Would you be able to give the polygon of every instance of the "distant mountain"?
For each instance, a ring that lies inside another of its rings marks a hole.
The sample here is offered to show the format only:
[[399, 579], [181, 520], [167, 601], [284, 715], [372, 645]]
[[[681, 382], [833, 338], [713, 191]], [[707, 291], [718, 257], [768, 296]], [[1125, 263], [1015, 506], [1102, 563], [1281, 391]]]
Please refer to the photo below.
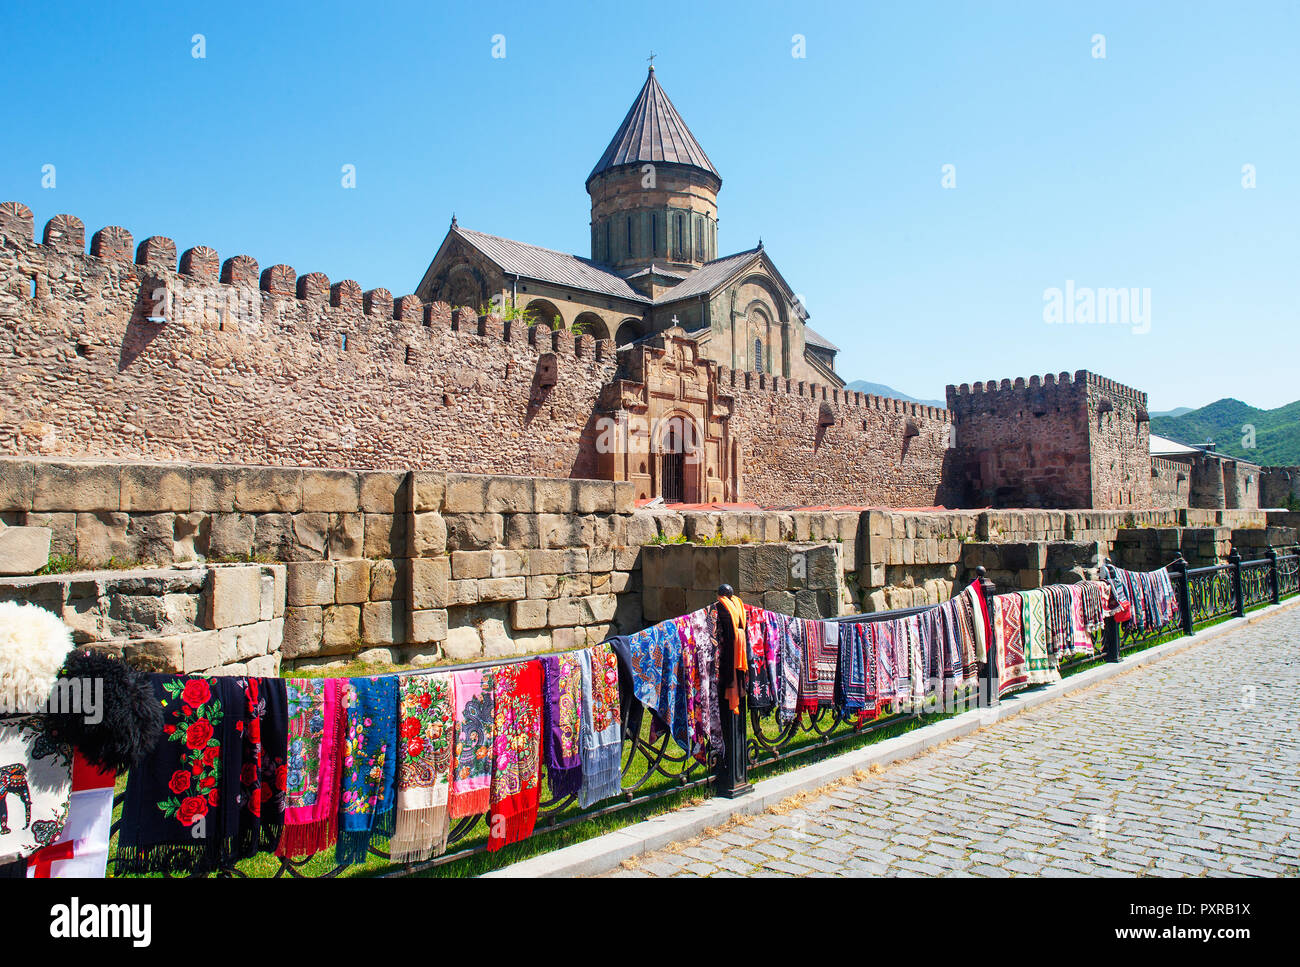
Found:
[[[1262, 465], [1300, 465], [1300, 400], [1268, 411], [1260, 409], [1231, 398], [1224, 398], [1198, 409], [1184, 410], [1178, 415], [1151, 414], [1151, 432], [1187, 445], [1199, 446], [1213, 440], [1217, 451]], [[1247, 427], [1254, 427], [1254, 447], [1242, 446], [1248, 435]]]
[[940, 408], [946, 408], [946, 401], [928, 399], [917, 399], [894, 389], [884, 384], [876, 383], [864, 380], [856, 380], [846, 384], [846, 390], [890, 398], [894, 398], [902, 400]]
[[1152, 418], [1159, 417], [1178, 417], [1193, 412], [1194, 408], [1185, 406], [1168, 411], [1153, 412], [1150, 414]]

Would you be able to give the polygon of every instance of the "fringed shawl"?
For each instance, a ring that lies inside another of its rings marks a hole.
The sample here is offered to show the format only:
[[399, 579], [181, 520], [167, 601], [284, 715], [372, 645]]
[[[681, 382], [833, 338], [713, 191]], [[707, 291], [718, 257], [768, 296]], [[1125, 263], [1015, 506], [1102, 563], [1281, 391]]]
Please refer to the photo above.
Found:
[[626, 638], [625, 656], [635, 697], [655, 713], [666, 726], [677, 744], [685, 751], [690, 751], [687, 730], [685, 696], [680, 692], [682, 643], [675, 624], [667, 620]]
[[395, 814], [395, 787], [396, 765], [399, 754], [397, 720], [399, 701], [398, 677], [392, 676], [348, 679], [345, 688], [346, 727], [341, 775], [340, 824], [335, 860], [341, 864], [357, 864], [365, 861], [372, 838], [391, 836]]
[[684, 705], [685, 737], [690, 753], [703, 763], [707, 758], [707, 733], [706, 712], [703, 693], [701, 661], [694, 634], [694, 628], [689, 619], [684, 616], [673, 619], [681, 644], [681, 669], [682, 681], [679, 694]]
[[285, 680], [287, 709], [287, 768], [285, 829], [276, 852], [279, 856], [296, 857], [310, 855], [334, 845], [337, 839], [338, 797], [344, 715], [342, 696], [345, 683], [340, 679], [297, 679]]
[[389, 850], [393, 863], [418, 862], [445, 852], [449, 828], [448, 802], [455, 738], [454, 685], [451, 673], [399, 676], [400, 712], [399, 716], [398, 769], [396, 780], [396, 816]]
[[491, 785], [488, 850], [494, 851], [530, 836], [535, 825], [539, 800], [543, 676], [540, 662], [535, 660], [503, 666], [497, 670], [494, 680], [494, 722], [495, 726], [494, 763]]
[[802, 624], [803, 664], [799, 690], [799, 712], [816, 713], [821, 703], [822, 682], [820, 678], [823, 666], [823, 653], [826, 647], [826, 633], [825, 622], [818, 620], [804, 620]]
[[579, 652], [582, 681], [581, 735], [582, 747], [580, 806], [585, 808], [601, 800], [619, 795], [621, 791], [622, 724], [618, 680], [617, 658], [608, 643]]
[[456, 735], [453, 772], [449, 800], [449, 819], [487, 813], [489, 806], [494, 740], [494, 697], [492, 675], [478, 670], [466, 670], [453, 673], [454, 718]]
[[114, 858], [115, 871], [120, 874], [209, 873], [240, 858], [244, 733], [248, 719], [246, 679], [230, 677], [211, 678], [153, 675], [150, 680], [164, 713], [163, 738], [128, 776], [117, 851]]
[[544, 678], [545, 700], [543, 708], [543, 745], [548, 784], [552, 799], [557, 800], [577, 794], [582, 784], [581, 731], [582, 676], [579, 652], [560, 653], [541, 657]]
[[284, 827], [287, 774], [287, 693], [285, 681], [279, 678], [236, 678], [235, 682], [243, 684], [245, 699], [243, 722], [236, 726], [242, 737], [238, 798], [240, 805], [237, 856], [243, 858], [262, 852], [274, 852], [278, 847]]
[[875, 698], [875, 706], [877, 713], [893, 701], [897, 694], [897, 656], [895, 640], [900, 631], [899, 622], [891, 619], [873, 623], [874, 690]]

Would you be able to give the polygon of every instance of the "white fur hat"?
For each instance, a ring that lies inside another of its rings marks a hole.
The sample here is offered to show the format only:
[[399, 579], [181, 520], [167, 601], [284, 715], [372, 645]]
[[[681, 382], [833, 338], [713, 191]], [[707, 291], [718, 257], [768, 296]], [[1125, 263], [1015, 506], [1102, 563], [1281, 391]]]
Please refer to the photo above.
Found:
[[24, 603], [0, 602], [0, 714], [34, 713], [44, 709], [65, 659], [74, 646], [69, 630], [58, 617], [38, 606]]

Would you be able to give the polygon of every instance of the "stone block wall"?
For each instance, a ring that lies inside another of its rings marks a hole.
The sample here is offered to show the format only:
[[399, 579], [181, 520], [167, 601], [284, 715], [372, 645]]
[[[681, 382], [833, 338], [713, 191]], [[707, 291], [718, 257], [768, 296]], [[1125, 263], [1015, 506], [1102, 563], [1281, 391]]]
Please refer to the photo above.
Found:
[[783, 543], [720, 545], [670, 544], [646, 547], [643, 552], [643, 611], [647, 624], [668, 619], [705, 607], [717, 600], [717, 588], [728, 583], [747, 604], [810, 619], [852, 613], [843, 580], [842, 546], [837, 543]]
[[75, 643], [108, 649], [151, 670], [176, 673], [274, 676], [280, 673], [285, 620], [286, 566], [254, 564], [91, 572], [49, 576], [0, 579], [0, 601], [17, 601], [35, 604], [58, 616], [71, 628]]

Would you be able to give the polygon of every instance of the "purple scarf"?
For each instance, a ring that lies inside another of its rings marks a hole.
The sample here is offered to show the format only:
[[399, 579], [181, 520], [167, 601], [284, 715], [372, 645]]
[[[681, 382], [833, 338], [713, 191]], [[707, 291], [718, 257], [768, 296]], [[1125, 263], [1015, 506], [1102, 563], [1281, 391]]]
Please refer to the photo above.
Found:
[[554, 801], [577, 794], [582, 787], [581, 720], [583, 695], [581, 662], [577, 651], [540, 657], [544, 679], [543, 710], [543, 753], [551, 795]]

